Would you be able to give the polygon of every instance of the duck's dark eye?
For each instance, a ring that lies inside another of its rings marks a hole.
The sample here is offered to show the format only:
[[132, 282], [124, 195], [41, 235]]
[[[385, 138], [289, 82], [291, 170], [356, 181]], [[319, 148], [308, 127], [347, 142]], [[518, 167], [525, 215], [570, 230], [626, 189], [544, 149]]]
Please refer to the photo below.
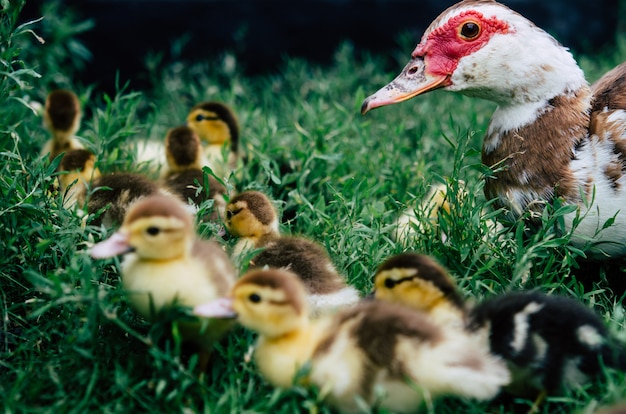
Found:
[[241, 211], [241, 209], [238, 209], [234, 210], [227, 210], [226, 213], [226, 218], [230, 220], [230, 219]]
[[196, 121], [199, 121], [197, 122], [204, 120], [205, 118], [202, 114], [198, 114], [196, 117]]
[[475, 22], [470, 21], [464, 23], [461, 27], [459, 32], [461, 37], [467, 40], [472, 40], [478, 37], [481, 31], [480, 25]]
[[159, 234], [160, 233], [160, 229], [157, 227], [151, 226], [146, 229], [146, 233], [152, 236], [155, 236]]
[[396, 283], [396, 281], [390, 278], [386, 278], [388, 279], [385, 279], [384, 284], [386, 288], [391, 289], [395, 287]]
[[248, 298], [250, 302], [254, 303], [258, 303], [261, 302], [261, 298], [258, 294], [254, 293], [251, 293]]

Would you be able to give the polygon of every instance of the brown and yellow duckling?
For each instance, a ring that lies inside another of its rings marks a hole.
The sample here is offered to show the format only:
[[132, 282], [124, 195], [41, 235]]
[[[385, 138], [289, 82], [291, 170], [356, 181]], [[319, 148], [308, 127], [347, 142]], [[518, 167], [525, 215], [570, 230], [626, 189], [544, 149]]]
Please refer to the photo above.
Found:
[[267, 267], [289, 269], [300, 277], [307, 289], [314, 311], [319, 312], [353, 304], [360, 300], [360, 295], [354, 287], [348, 285], [337, 270], [325, 249], [317, 243], [302, 237], [280, 235], [277, 212], [267, 196], [259, 191], [245, 191], [232, 198], [226, 207], [225, 225], [229, 233], [239, 238], [234, 250], [234, 255], [241, 255], [251, 249], [263, 249], [251, 259], [249, 268], [258, 268]]
[[317, 386], [324, 400], [342, 412], [359, 412], [365, 405], [400, 412], [416, 412], [425, 401], [446, 395], [484, 400], [493, 398], [509, 380], [509, 374], [502, 362], [485, 351], [457, 331], [438, 326], [424, 314], [405, 307], [380, 301], [366, 301], [335, 314], [316, 319], [310, 319], [306, 289], [301, 280], [292, 272], [278, 269], [251, 270], [238, 280], [231, 292], [230, 298], [196, 307], [194, 312], [201, 316], [236, 316], [240, 324], [259, 333], [254, 355], [255, 362], [262, 376], [274, 386], [286, 388], [296, 384]]
[[[157, 320], [163, 311], [175, 305], [193, 307], [228, 294], [236, 279], [235, 269], [221, 247], [216, 242], [199, 239], [196, 234], [192, 216], [181, 201], [172, 196], [154, 195], [140, 200], [131, 207], [125, 217], [122, 227], [108, 239], [92, 247], [90, 253], [93, 258], [102, 258], [125, 255], [121, 270], [122, 283], [132, 306], [143, 317], [151, 321]], [[224, 335], [231, 325], [227, 320], [209, 320], [206, 327], [199, 321], [179, 323], [183, 339], [198, 346], [200, 350], [200, 364], [202, 369], [206, 365], [213, 343]]]
[[608, 330], [598, 315], [575, 299], [532, 291], [506, 293], [486, 300], [472, 307], [465, 307], [453, 280], [446, 271], [429, 257], [412, 253], [403, 253], [389, 259], [380, 266], [375, 276], [375, 297], [409, 306], [427, 312], [439, 321], [449, 321], [447, 325], [459, 327], [471, 335], [475, 335], [479, 342], [486, 342], [491, 352], [503, 358], [507, 363], [512, 375], [512, 383], [505, 388], [509, 393], [530, 398], [537, 397], [536, 404], [548, 394], [559, 393], [563, 387], [573, 387], [601, 373], [602, 364], [622, 370], [626, 369], [626, 347], [610, 337]]
[[393, 256], [380, 265], [376, 272], [374, 279], [375, 298], [404, 305], [429, 314], [438, 324], [464, 329], [467, 323], [467, 309], [463, 298], [458, 290], [454, 279], [450, 276], [445, 268], [429, 256], [409, 253], [404, 253]]
[[58, 175], [59, 190], [63, 196], [63, 205], [67, 208], [72, 208], [76, 206], [83, 209], [88, 190], [91, 186], [91, 183], [101, 177], [101, 173], [96, 166], [96, 156], [91, 152], [84, 149], [75, 149], [69, 151], [64, 154], [59, 165], [59, 171], [62, 173]]
[[203, 143], [203, 152], [209, 166], [218, 177], [222, 178], [227, 176], [238, 168], [240, 160], [239, 135], [239, 125], [233, 110], [223, 103], [210, 101], [197, 104], [190, 111], [187, 117], [187, 125], [196, 132]]
[[74, 149], [80, 149], [84, 148], [83, 144], [76, 138], [75, 133], [79, 130], [82, 113], [79, 100], [75, 93], [69, 90], [59, 89], [49, 93], [46, 99], [43, 118], [44, 125], [50, 132], [52, 136], [44, 145], [41, 152], [42, 157], [48, 153], [50, 161], [62, 153]]
[[90, 218], [90, 223], [94, 225], [102, 224], [108, 227], [119, 226], [122, 222], [128, 208], [135, 202], [147, 196], [159, 194], [170, 194], [153, 181], [140, 174], [124, 172], [116, 172], [101, 174], [95, 166], [96, 162], [94, 154], [84, 149], [70, 150], [64, 155], [60, 164], [60, 171], [63, 172], [59, 175], [60, 189], [64, 195], [64, 204], [68, 206], [75, 205], [80, 208], [86, 208]]
[[163, 186], [180, 197], [184, 201], [199, 207], [206, 200], [214, 199], [214, 207], [219, 216], [223, 216], [226, 203], [224, 197], [228, 190], [212, 175], [203, 173], [203, 160], [202, 149], [199, 137], [192, 129], [186, 126], [179, 126], [168, 131], [165, 142], [165, 146], [168, 168], [162, 179]]

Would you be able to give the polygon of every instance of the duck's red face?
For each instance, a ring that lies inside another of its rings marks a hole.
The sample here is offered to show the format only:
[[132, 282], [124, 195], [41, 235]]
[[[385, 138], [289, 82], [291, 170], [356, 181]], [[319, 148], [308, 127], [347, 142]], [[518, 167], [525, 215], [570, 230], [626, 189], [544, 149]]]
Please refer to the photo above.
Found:
[[487, 17], [477, 9], [468, 9], [454, 13], [451, 7], [430, 25], [420, 42], [412, 53], [412, 59], [403, 70], [397, 78], [364, 101], [361, 110], [363, 114], [374, 108], [407, 100], [415, 96], [440, 88], [448, 87], [453, 84], [452, 77], [461, 59], [476, 52], [486, 45], [495, 34], [504, 34], [510, 31], [509, 25], [495, 17]]

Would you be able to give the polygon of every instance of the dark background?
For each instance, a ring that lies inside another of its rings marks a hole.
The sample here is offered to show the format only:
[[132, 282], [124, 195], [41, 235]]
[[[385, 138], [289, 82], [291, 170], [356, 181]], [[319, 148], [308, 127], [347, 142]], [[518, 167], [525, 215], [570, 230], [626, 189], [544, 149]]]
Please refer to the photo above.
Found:
[[[417, 43], [423, 31], [434, 18], [454, 1], [432, 0], [211, 0], [66, 0], [65, 5], [75, 11], [80, 19], [93, 19], [95, 27], [79, 37], [93, 54], [81, 80], [107, 88], [113, 86], [116, 70], [122, 79], [132, 79], [134, 86], [141, 82], [146, 52], [162, 52], [166, 60], [170, 57], [175, 39], [188, 34], [188, 40], [178, 57], [189, 61], [206, 59], [220, 54], [227, 50], [235, 53], [247, 74], [259, 74], [277, 69], [286, 55], [304, 57], [320, 63], [327, 63], [341, 41], [350, 40], [356, 48], [379, 53], [397, 50], [399, 33], [408, 33]], [[552, 34], [562, 43], [577, 52], [593, 53], [611, 48], [618, 26], [619, 0], [505, 0], [505, 4], [524, 15]], [[23, 14], [25, 18], [40, 17], [41, 1], [27, 1]], [[407, 58], [412, 50], [406, 50]]]

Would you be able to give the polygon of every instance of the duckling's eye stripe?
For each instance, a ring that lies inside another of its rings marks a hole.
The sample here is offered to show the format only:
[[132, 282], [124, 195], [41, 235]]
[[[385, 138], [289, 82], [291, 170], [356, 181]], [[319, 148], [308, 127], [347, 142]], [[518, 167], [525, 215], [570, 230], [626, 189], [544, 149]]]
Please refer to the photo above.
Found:
[[290, 304], [290, 302], [283, 300], [270, 300], [267, 302], [273, 305], [286, 305]]
[[219, 120], [220, 118], [216, 116], [209, 116], [201, 115], [201, 114], [196, 116], [196, 121], [210, 120], [211, 121]]
[[394, 279], [388, 278], [385, 281], [385, 286], [388, 288], [392, 288], [401, 283], [415, 279], [418, 276], [411, 276], [402, 278], [398, 279]]
[[231, 217], [239, 213], [243, 209], [239, 208], [241, 209], [229, 210], [227, 212], [227, 216], [230, 217]]

